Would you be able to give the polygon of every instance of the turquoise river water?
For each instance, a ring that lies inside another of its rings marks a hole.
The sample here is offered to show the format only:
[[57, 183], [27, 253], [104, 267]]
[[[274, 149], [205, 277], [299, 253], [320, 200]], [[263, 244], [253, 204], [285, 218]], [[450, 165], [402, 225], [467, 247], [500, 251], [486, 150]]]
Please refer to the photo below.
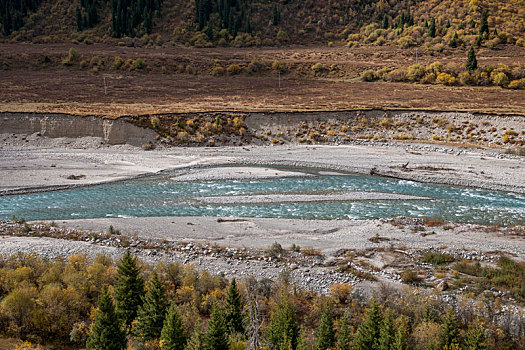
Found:
[[[480, 224], [525, 225], [525, 196], [518, 194], [442, 185], [427, 184], [388, 178], [347, 174], [335, 175], [320, 175], [313, 170], [300, 169], [304, 172], [311, 172], [314, 176], [267, 179], [176, 182], [171, 179], [177, 173], [169, 173], [138, 179], [69, 190], [7, 196], [0, 197], [0, 218], [23, 217], [27, 220], [55, 220], [87, 218], [164, 216], [221, 216], [320, 219], [359, 219], [388, 218], [400, 215], [415, 217], [438, 217], [448, 221]], [[200, 197], [269, 194], [321, 194], [342, 191], [366, 191], [424, 196], [429, 198], [422, 200], [329, 201], [289, 203], [219, 204], [202, 204], [194, 199]]]

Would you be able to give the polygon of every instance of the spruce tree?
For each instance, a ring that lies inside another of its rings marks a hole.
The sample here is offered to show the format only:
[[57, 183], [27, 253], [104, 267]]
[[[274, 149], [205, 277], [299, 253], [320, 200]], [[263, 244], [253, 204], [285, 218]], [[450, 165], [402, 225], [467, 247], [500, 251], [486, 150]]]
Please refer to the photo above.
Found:
[[434, 16], [431, 20], [431, 22], [429, 28], [429, 36], [433, 38], [436, 36], [436, 26], [435, 19]]
[[476, 46], [479, 47], [481, 46], [482, 42], [482, 37], [480, 36], [478, 36], [476, 40]]
[[390, 309], [386, 309], [380, 331], [379, 348], [381, 350], [390, 350], [392, 347], [395, 341], [396, 330], [394, 324], [392, 314]]
[[275, 26], [279, 25], [280, 21], [280, 14], [276, 4], [274, 4], [273, 9], [273, 25]]
[[82, 15], [81, 10], [79, 6], [77, 6], [76, 11], [76, 17], [77, 31], [82, 31]]
[[[296, 350], [311, 350], [311, 349], [308, 343], [305, 338], [301, 335], [298, 337], [298, 341], [297, 345]], [[290, 346], [291, 348], [291, 344], [290, 342]]]
[[449, 46], [453, 48], [456, 48], [457, 46], [457, 42], [458, 38], [457, 31], [449, 43]]
[[169, 309], [165, 319], [161, 333], [161, 342], [163, 350], [183, 350], [185, 346], [187, 341], [182, 322], [182, 320], [179, 314], [177, 306], [173, 303]]
[[479, 35], [482, 36], [487, 35], [487, 37], [489, 33], [488, 18], [488, 13], [487, 11], [483, 11], [481, 18], [481, 21], [479, 31]]
[[473, 47], [471, 47], [468, 53], [467, 61], [466, 66], [466, 70], [471, 73], [478, 68], [478, 65], [476, 56], [475, 51]]
[[206, 349], [206, 335], [202, 330], [201, 326], [199, 325], [193, 332], [184, 348], [184, 350], [197, 350]]
[[221, 308], [216, 305], [214, 305], [212, 309], [211, 317], [208, 323], [208, 327], [207, 331], [206, 336], [207, 349], [212, 350], [228, 350], [229, 346], [227, 334], [227, 329], [224, 312]]
[[393, 346], [390, 348], [393, 350], [408, 350], [408, 319], [404, 316], [402, 316], [398, 321], [398, 325]]
[[296, 349], [299, 335], [299, 328], [296, 317], [295, 308], [291, 301], [288, 299], [284, 299], [279, 305], [278, 309], [272, 313], [269, 326], [267, 330], [268, 343], [274, 348], [280, 348], [285, 343], [289, 341], [292, 349]]
[[463, 349], [466, 350], [487, 350], [487, 348], [484, 330], [479, 320], [476, 320], [470, 325], [466, 335], [465, 343]]
[[157, 273], [154, 272], [147, 292], [143, 300], [143, 305], [139, 306], [136, 328], [136, 333], [145, 341], [159, 338], [161, 334], [166, 313], [167, 304], [165, 288], [159, 279]]
[[388, 29], [389, 27], [389, 19], [387, 14], [385, 14], [383, 18], [382, 25], [382, 29]]
[[349, 328], [349, 315], [348, 311], [345, 311], [345, 312], [342, 319], [341, 320], [341, 324], [339, 332], [337, 339], [337, 345], [338, 349], [343, 350], [350, 350], [350, 343], [352, 336], [352, 335]]
[[86, 347], [93, 350], [118, 350], [125, 349], [127, 346], [126, 331], [122, 329], [121, 322], [117, 316], [113, 302], [108, 289], [105, 287], [100, 295], [98, 303], [98, 308], [95, 314], [95, 320], [91, 330], [91, 332], [87, 340]]
[[244, 334], [245, 329], [244, 328], [242, 310], [242, 302], [240, 293], [236, 284], [236, 280], [234, 278], [230, 284], [226, 300], [225, 311], [225, 318], [227, 327], [230, 334], [237, 333]]
[[328, 303], [323, 308], [318, 329], [317, 328], [315, 350], [325, 350], [331, 348], [335, 345], [335, 332], [333, 326], [333, 319], [331, 313], [331, 309]]
[[449, 349], [453, 346], [459, 346], [460, 341], [460, 337], [459, 330], [452, 308], [448, 308], [444, 320], [442, 324], [442, 330], [441, 335], [440, 348], [448, 347]]
[[129, 327], [137, 315], [138, 308], [142, 301], [144, 294], [144, 281], [140, 274], [140, 268], [138, 265], [137, 258], [132, 256], [128, 249], [123, 256], [118, 267], [117, 280], [115, 287], [115, 300], [117, 308], [117, 313], [123, 322]]
[[379, 349], [379, 342], [380, 330], [381, 318], [379, 306], [376, 301], [375, 295], [374, 297], [369, 310], [367, 313], [365, 321], [359, 325], [354, 345], [354, 348], [360, 350], [375, 350]]

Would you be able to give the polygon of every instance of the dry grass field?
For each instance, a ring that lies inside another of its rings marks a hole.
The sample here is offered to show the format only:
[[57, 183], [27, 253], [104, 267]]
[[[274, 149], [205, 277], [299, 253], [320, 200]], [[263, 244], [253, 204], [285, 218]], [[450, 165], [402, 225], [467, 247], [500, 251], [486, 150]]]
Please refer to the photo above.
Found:
[[[241, 49], [216, 48], [212, 49], [178, 48], [134, 48], [97, 45], [74, 45], [79, 55], [78, 60], [90, 61], [95, 56], [102, 61], [101, 65], [81, 67], [80, 63], [68, 67], [62, 64], [71, 45], [63, 44], [44, 45], [22, 44], [0, 44], [0, 60], [4, 68], [0, 75], [0, 111], [55, 112], [112, 116], [157, 113], [228, 110], [233, 111], [289, 111], [367, 109], [371, 108], [485, 112], [525, 114], [525, 91], [504, 89], [497, 87], [463, 87], [428, 84], [381, 82], [362, 82], [358, 77], [363, 70], [387, 66], [402, 68], [415, 63], [415, 52], [391, 47], [334, 48], [316, 47]], [[505, 51], [484, 50], [478, 54], [480, 64], [525, 65], [525, 49], [512, 47]], [[245, 69], [238, 73], [215, 76], [210, 73], [216, 66], [227, 67], [233, 64], [246, 68], [252, 61], [259, 62], [261, 68], [255, 73]], [[418, 51], [418, 62], [426, 64], [436, 61], [462, 63], [465, 59], [464, 53], [438, 57]], [[111, 69], [114, 57], [132, 60], [142, 59], [147, 66], [141, 70]], [[286, 67], [281, 77], [281, 89], [277, 70], [271, 67], [276, 60]], [[310, 69], [316, 62], [332, 69], [319, 74]], [[184, 64], [192, 66], [193, 74], [182, 73], [173, 68]], [[50, 57], [50, 63], [40, 63], [44, 56]], [[107, 96], [104, 92], [104, 77], [107, 84]]]

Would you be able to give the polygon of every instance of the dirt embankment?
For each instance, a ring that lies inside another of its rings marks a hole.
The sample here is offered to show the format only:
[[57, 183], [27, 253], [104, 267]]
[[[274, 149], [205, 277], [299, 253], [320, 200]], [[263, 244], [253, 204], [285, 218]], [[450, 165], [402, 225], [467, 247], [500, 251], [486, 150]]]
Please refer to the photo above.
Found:
[[[122, 117], [117, 119], [109, 119], [93, 116], [74, 116], [63, 114], [10, 113], [0, 114], [0, 134], [24, 134], [36, 137], [65, 138], [95, 137], [107, 144], [128, 144], [136, 146], [155, 143], [170, 146], [194, 146], [287, 144], [291, 143], [316, 144], [339, 144], [372, 141], [405, 141], [447, 143], [472, 146], [518, 148], [525, 145], [525, 117], [516, 115], [498, 115], [451, 112], [376, 110], [352, 110], [354, 111], [266, 113], [244, 113], [222, 112], [166, 114]], [[4, 137], [4, 144], [9, 144], [9, 139]]]
[[46, 137], [53, 138], [70, 138], [93, 137], [101, 138], [106, 144], [128, 144], [138, 146], [151, 141], [154, 141], [157, 134], [152, 130], [137, 127], [122, 120], [114, 120], [106, 119], [94, 116], [72, 116], [64, 114], [8, 113], [2, 113], [0, 116], [0, 133], [7, 134], [7, 133], [27, 135], [35, 134]]

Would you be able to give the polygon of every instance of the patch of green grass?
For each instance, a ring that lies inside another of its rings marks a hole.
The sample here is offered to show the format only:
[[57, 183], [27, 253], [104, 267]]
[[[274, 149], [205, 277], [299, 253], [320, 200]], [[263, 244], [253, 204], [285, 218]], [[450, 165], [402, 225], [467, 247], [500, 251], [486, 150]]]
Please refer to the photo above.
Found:
[[423, 262], [428, 263], [435, 265], [441, 265], [450, 263], [455, 261], [455, 259], [452, 255], [444, 253], [438, 253], [428, 252], [430, 253], [426, 253], [423, 257]]
[[493, 286], [506, 289], [512, 296], [519, 300], [525, 300], [525, 263], [513, 261], [513, 260], [506, 257], [501, 257], [497, 264], [498, 268], [482, 267], [479, 262], [473, 263], [466, 261], [459, 262], [455, 265], [455, 269], [460, 272], [468, 275], [483, 278], [480, 282], [487, 289]]

